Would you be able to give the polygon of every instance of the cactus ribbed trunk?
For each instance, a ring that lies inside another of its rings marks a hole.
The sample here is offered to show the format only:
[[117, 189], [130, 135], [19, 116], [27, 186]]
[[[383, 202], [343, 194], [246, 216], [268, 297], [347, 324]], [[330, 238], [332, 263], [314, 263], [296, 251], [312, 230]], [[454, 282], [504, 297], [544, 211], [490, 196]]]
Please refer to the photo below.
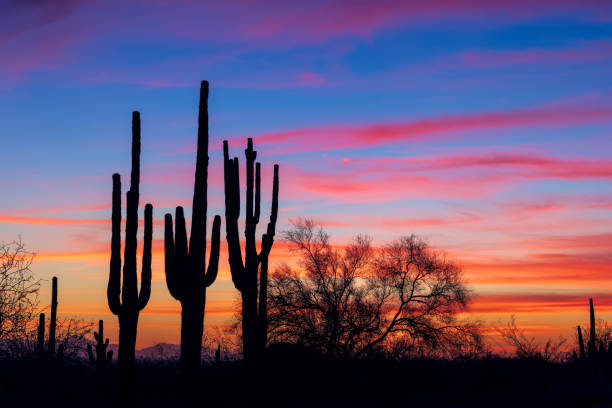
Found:
[[203, 333], [204, 305], [205, 300], [203, 297], [201, 303], [197, 303], [181, 302], [181, 344], [180, 367], [181, 374], [190, 380], [199, 373], [201, 362], [201, 346]]
[[208, 165], [209, 160], [208, 153], [209, 136], [208, 129], [208, 103], [209, 85], [207, 81], [201, 81], [198, 122], [198, 132], [196, 166], [192, 212], [191, 235], [188, 242], [183, 207], [176, 207], [175, 217], [176, 231], [173, 231], [173, 220], [171, 214], [165, 214], [165, 269], [167, 286], [171, 295], [181, 303], [181, 342], [180, 371], [185, 383], [191, 383], [199, 372], [201, 361], [201, 348], [204, 326], [204, 319], [206, 296], [206, 289], [217, 279], [220, 239], [220, 216], [215, 216], [211, 236], [211, 251], [207, 269], [206, 270], [207, 191]]
[[49, 334], [48, 349], [48, 353], [51, 357], [55, 355], [56, 343], [56, 332], [57, 310], [58, 302], [57, 298], [58, 282], [57, 277], [52, 277], [52, 297], [50, 319]]
[[140, 293], [138, 289], [137, 266], [137, 241], [141, 143], [140, 138], [140, 112], [133, 112], [132, 119], [132, 162], [130, 188], [127, 194], [126, 228], [123, 273], [121, 269], [121, 182], [119, 174], [113, 174], [111, 255], [107, 293], [108, 304], [112, 313], [118, 316], [119, 324], [119, 346], [118, 361], [120, 372], [121, 398], [121, 405], [128, 406], [132, 404], [132, 392], [136, 337], [139, 314], [149, 301], [151, 288], [152, 204], [145, 205], [144, 238]]
[[256, 247], [256, 228], [260, 218], [261, 175], [260, 164], [255, 162], [257, 153], [253, 148], [253, 140], [249, 138], [245, 154], [246, 158], [245, 257], [243, 262], [238, 226], [240, 206], [239, 165], [237, 156], [230, 160], [228, 142], [224, 140], [224, 171], [226, 218], [226, 235], [228, 246], [230, 269], [234, 286], [240, 291], [242, 299], [242, 324], [243, 356], [246, 361], [251, 361], [259, 357], [265, 348], [267, 335], [267, 284], [268, 260], [274, 239], [278, 208], [278, 165], [274, 164], [274, 171], [271, 214], [266, 233], [262, 236], [260, 253]]

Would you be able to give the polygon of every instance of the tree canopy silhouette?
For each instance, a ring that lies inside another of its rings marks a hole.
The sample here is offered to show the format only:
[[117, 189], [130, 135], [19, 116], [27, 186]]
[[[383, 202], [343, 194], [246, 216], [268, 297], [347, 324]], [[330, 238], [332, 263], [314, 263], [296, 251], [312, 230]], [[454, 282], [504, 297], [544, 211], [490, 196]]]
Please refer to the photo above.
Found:
[[14, 242], [0, 243], [0, 339], [13, 339], [25, 336], [30, 323], [35, 315], [38, 302], [38, 291], [40, 287], [40, 279], [36, 278], [30, 268], [34, 255], [26, 250], [24, 244], [19, 240]]
[[285, 264], [274, 273], [269, 284], [269, 317], [271, 338], [277, 341], [287, 341], [299, 343], [320, 354], [337, 357], [359, 357], [393, 349], [393, 344], [401, 343], [400, 350], [438, 350], [478, 346], [480, 341], [477, 325], [458, 322], [457, 314], [465, 310], [471, 299], [470, 294], [463, 280], [461, 268], [429, 247], [425, 241], [413, 235], [400, 238], [378, 250], [372, 249], [370, 236], [357, 235], [348, 246], [336, 250], [331, 244], [329, 235], [311, 220], [303, 219], [294, 223], [294, 228], [284, 233], [284, 237], [299, 256], [299, 271]]

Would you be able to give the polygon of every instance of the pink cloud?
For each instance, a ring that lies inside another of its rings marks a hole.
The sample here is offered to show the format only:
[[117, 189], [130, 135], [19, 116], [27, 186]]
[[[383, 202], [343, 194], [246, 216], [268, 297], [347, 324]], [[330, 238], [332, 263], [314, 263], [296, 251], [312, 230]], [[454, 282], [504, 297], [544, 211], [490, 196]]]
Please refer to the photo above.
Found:
[[474, 68], [489, 68], [507, 65], [553, 63], [566, 63], [607, 60], [612, 59], [612, 42], [608, 41], [596, 41], [598, 42], [587, 43], [576, 47], [556, 49], [530, 49], [506, 51], [488, 50], [473, 50], [460, 53], [457, 57], [461, 65]]
[[73, 14], [86, 0], [43, 0], [41, 1], [16, 1], [5, 3], [0, 6], [0, 21], [2, 24], [0, 28], [0, 43], [5, 40], [21, 35], [25, 33], [43, 28], [58, 22]]
[[[283, 178], [290, 180], [288, 191], [283, 194], [293, 198], [311, 196], [343, 201], [372, 202], [385, 201], [403, 198], [479, 198], [496, 191], [501, 191], [511, 186], [530, 180], [559, 179], [563, 180], [612, 179], [612, 160], [587, 160], [565, 159], [548, 156], [505, 153], [492, 153], [476, 155], [431, 157], [427, 158], [381, 158], [356, 160], [346, 163], [335, 171], [308, 171], [283, 164]], [[469, 171], [474, 168], [479, 171]]]
[[416, 24], [424, 24], [434, 22], [458, 20], [469, 21], [485, 24], [492, 19], [496, 22], [522, 21], [550, 15], [551, 11], [558, 14], [571, 13], [579, 13], [600, 18], [602, 14], [610, 16], [612, 10], [600, 4], [588, 4], [574, 0], [555, 1], [551, 0], [542, 0], [536, 1], [518, 0], [511, 2], [492, 2], [485, 0], [461, 0], [457, 1], [435, 0], [424, 2], [393, 0], [380, 0], [373, 3], [366, 1], [316, 1], [305, 3], [279, 2], [270, 12], [271, 16], [259, 20], [246, 30], [246, 34], [255, 38], [276, 39], [299, 41], [317, 41], [335, 36], [355, 36], [368, 37], [378, 30], [403, 22], [410, 22]]
[[386, 144], [407, 142], [432, 138], [438, 138], [459, 132], [501, 128], [545, 126], [551, 127], [568, 126], [579, 126], [594, 123], [612, 123], [612, 107], [601, 106], [588, 108], [528, 109], [499, 112], [490, 112], [442, 116], [432, 118], [390, 123], [378, 123], [366, 125], [340, 125], [297, 129], [261, 134], [255, 137], [257, 145], [273, 145], [272, 153], [305, 152], [349, 148], [354, 149]]

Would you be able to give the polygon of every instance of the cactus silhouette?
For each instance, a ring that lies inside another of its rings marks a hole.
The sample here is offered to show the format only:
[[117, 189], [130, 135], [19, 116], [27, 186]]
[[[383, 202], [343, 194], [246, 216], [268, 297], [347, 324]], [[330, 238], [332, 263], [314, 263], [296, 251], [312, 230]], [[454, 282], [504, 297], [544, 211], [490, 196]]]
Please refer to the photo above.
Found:
[[40, 313], [39, 318], [39, 322], [37, 334], [37, 343], [36, 352], [39, 357], [42, 357], [44, 353], [44, 347], [45, 339], [44, 341], [45, 329], [45, 315], [44, 313]]
[[127, 201], [126, 232], [123, 269], [123, 286], [121, 287], [121, 215], [121, 183], [119, 174], [113, 174], [111, 255], [107, 293], [108, 306], [112, 313], [118, 316], [119, 324], [119, 340], [118, 363], [120, 371], [120, 382], [122, 389], [123, 404], [131, 404], [131, 398], [137, 326], [140, 311], [146, 306], [150, 297], [151, 285], [152, 208], [151, 204], [145, 205], [144, 218], [144, 243], [142, 264], [140, 293], [138, 290], [137, 267], [137, 240], [141, 142], [140, 137], [140, 112], [133, 112], [132, 121], [132, 159], [130, 188], [127, 194]]
[[603, 339], [597, 340], [596, 327], [596, 323], [593, 300], [592, 297], [589, 301], [590, 322], [589, 335], [585, 354], [585, 343], [583, 337], [582, 331], [580, 326], [577, 326], [578, 338], [579, 356], [574, 351], [574, 358], [583, 361], [588, 361], [590, 366], [596, 368], [607, 362], [612, 356], [612, 342], [609, 342], [607, 347]]
[[219, 365], [221, 361], [221, 347], [219, 343], [215, 352], [215, 361], [217, 365]]
[[587, 352], [589, 359], [595, 359], [597, 351], [596, 349], [597, 341], [596, 337], [595, 316], [594, 310], [593, 299], [589, 299], [590, 316], [589, 339], [587, 346]]
[[579, 358], [582, 360], [586, 359], [584, 343], [581, 327], [578, 324], [577, 329], [578, 336], [579, 352]]
[[58, 303], [57, 299], [58, 281], [57, 277], [54, 276], [52, 279], [52, 297], [50, 319], [48, 349], [47, 351], [50, 356], [54, 356], [56, 351], [56, 333], [57, 313], [57, 309]]
[[200, 368], [203, 325], [206, 297], [206, 289], [216, 280], [218, 269], [221, 216], [215, 216], [212, 231], [211, 250], [207, 271], [206, 265], [207, 178], [208, 174], [208, 109], [207, 102], [209, 87], [208, 81], [202, 81], [200, 91], [196, 169], [192, 211], [191, 235], [188, 243], [183, 207], [176, 207], [176, 237], [173, 232], [173, 222], [171, 214], [165, 214], [165, 269], [167, 286], [171, 295], [181, 303], [181, 340], [180, 371], [183, 376], [191, 378], [197, 374]]
[[223, 141], [224, 157], [224, 165], [226, 232], [228, 247], [230, 268], [233, 282], [236, 289], [240, 291], [242, 299], [242, 327], [243, 353], [245, 360], [251, 360], [265, 349], [267, 332], [267, 290], [268, 260], [274, 239], [278, 209], [279, 166], [275, 163], [274, 170], [271, 214], [266, 233], [262, 236], [260, 253], [256, 248], [256, 227], [259, 222], [260, 214], [260, 163], [255, 164], [257, 152], [253, 150], [253, 142], [250, 137], [245, 151], [246, 161], [246, 184], [245, 260], [243, 260], [238, 229], [238, 222], [240, 211], [239, 163], [237, 156], [230, 161], [228, 143]]
[[87, 344], [88, 355], [91, 363], [95, 365], [97, 374], [102, 374], [106, 365], [110, 364], [112, 360], [113, 351], [111, 350], [107, 351], [109, 343], [109, 339], [104, 340], [103, 320], [99, 320], [99, 327], [98, 332], [94, 332], [94, 337], [96, 341], [95, 356], [91, 344]]

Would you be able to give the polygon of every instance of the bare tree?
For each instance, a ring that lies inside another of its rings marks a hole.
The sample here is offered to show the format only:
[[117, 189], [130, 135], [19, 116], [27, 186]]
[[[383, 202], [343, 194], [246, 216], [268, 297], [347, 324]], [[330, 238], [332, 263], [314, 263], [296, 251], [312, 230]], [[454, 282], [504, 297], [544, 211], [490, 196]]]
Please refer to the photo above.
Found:
[[0, 340], [11, 340], [25, 336], [29, 323], [33, 320], [38, 303], [38, 293], [40, 286], [40, 279], [36, 278], [30, 268], [34, 254], [26, 250], [24, 244], [19, 240], [7, 243], [0, 243]]
[[514, 354], [517, 358], [526, 359], [541, 359], [547, 361], [554, 361], [558, 362], [566, 359], [568, 355], [568, 351], [564, 348], [567, 341], [564, 337], [559, 336], [558, 340], [548, 339], [544, 345], [539, 344], [534, 337], [528, 337], [523, 329], [516, 324], [515, 317], [511, 316], [510, 320], [505, 326], [495, 327], [503, 341], [514, 349]]
[[421, 349], [437, 350], [469, 344], [477, 346], [480, 342], [477, 326], [458, 322], [456, 314], [466, 309], [470, 299], [469, 292], [463, 282], [460, 268], [434, 251], [422, 240], [414, 236], [403, 237], [378, 251], [371, 248], [371, 237], [357, 235], [350, 244], [341, 249], [334, 249], [330, 243], [329, 235], [310, 220], [297, 220], [293, 229], [284, 233], [284, 238], [292, 244], [293, 250], [299, 255], [301, 271], [297, 271], [285, 264], [277, 270], [269, 283], [269, 314], [271, 338], [277, 341], [297, 342], [321, 354], [342, 357], [357, 357], [379, 353], [381, 349], [389, 348], [391, 344], [408, 343]]

